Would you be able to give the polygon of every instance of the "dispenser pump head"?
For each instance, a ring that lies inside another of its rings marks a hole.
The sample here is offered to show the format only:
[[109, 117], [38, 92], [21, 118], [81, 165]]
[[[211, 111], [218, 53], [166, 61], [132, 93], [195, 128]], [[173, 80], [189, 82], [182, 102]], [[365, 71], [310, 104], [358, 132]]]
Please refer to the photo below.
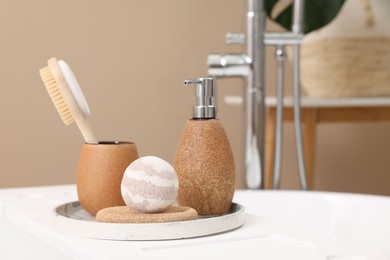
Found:
[[184, 83], [185, 85], [194, 84], [196, 85], [196, 106], [194, 106], [193, 115], [193, 119], [212, 119], [216, 118], [215, 97], [214, 78], [199, 78], [192, 80], [185, 80]]

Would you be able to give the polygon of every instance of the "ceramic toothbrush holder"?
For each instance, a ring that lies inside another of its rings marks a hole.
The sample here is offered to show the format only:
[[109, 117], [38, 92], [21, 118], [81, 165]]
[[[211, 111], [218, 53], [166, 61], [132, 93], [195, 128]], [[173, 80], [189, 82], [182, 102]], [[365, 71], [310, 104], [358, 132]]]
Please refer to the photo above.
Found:
[[95, 216], [98, 211], [104, 208], [116, 206], [121, 206], [125, 205], [121, 195], [120, 187], [124, 172], [127, 166], [139, 157], [135, 143], [129, 142], [120, 142], [115, 141], [111, 142], [100, 142], [97, 144], [84, 144], [81, 150], [77, 172], [77, 190], [79, 201], [82, 207], [92, 215]]

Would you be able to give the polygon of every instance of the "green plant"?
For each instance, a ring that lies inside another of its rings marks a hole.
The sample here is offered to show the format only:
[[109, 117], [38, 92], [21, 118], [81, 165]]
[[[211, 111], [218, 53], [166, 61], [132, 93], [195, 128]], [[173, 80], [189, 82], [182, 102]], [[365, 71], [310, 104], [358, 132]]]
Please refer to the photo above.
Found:
[[[346, 0], [306, 0], [304, 4], [304, 18], [303, 33], [307, 34], [308, 33], [324, 26], [334, 19], [339, 12], [345, 1]], [[291, 3], [284, 9], [279, 13], [275, 15], [272, 15], [275, 5], [282, 0], [264, 0], [264, 7], [269, 18], [279, 24], [287, 30], [291, 30], [292, 22], [292, 9], [293, 3]]]

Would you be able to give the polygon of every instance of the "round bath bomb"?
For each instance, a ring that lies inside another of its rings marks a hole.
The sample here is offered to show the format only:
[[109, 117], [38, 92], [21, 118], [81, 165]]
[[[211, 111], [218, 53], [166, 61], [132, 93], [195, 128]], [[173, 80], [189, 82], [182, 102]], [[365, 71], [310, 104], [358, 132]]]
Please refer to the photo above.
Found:
[[178, 179], [175, 170], [169, 163], [162, 159], [154, 156], [146, 156], [133, 161], [126, 169], [121, 184], [121, 191], [122, 197], [127, 206], [131, 209], [141, 213], [152, 213], [163, 212], [172, 206], [176, 201], [178, 190]]

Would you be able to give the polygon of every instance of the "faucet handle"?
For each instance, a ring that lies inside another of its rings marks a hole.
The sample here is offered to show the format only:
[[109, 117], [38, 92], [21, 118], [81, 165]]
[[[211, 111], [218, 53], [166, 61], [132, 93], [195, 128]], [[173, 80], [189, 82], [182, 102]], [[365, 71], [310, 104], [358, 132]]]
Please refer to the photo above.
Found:
[[235, 33], [228, 32], [225, 36], [225, 40], [226, 44], [244, 44], [245, 42], [245, 34], [241, 33]]

